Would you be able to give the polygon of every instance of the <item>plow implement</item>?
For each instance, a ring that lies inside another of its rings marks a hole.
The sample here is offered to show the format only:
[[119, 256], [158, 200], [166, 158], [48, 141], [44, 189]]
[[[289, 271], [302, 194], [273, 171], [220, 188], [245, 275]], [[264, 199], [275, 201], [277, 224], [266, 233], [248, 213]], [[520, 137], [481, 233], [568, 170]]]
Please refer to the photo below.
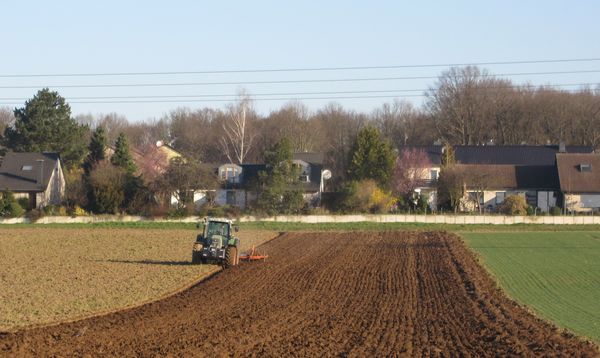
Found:
[[251, 250], [247, 252], [240, 255], [239, 260], [242, 261], [252, 261], [265, 260], [269, 256], [256, 250], [254, 246], [253, 246]]

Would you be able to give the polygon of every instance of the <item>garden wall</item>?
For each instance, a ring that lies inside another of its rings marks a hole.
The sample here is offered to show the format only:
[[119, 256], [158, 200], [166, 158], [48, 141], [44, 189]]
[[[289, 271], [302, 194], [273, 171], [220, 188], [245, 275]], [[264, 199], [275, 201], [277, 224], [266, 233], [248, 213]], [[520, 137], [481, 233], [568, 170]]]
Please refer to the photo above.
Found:
[[[511, 216], [489, 215], [420, 215], [398, 214], [396, 215], [319, 215], [262, 217], [246, 216], [240, 218], [239, 222], [252, 222], [257, 221], [278, 222], [313, 223], [340, 223], [363, 222], [398, 223], [425, 223], [448, 224], [488, 224], [499, 225], [522, 224], [542, 224], [563, 225], [600, 224], [600, 216]], [[36, 224], [98, 223], [103, 222], [196, 222], [202, 219], [198, 217], [188, 217], [177, 219], [148, 218], [139, 216], [100, 215], [100, 216], [67, 217], [57, 216], [46, 216], [37, 220]], [[0, 224], [11, 224], [30, 223], [27, 218], [11, 218], [9, 219], [0, 219]]]

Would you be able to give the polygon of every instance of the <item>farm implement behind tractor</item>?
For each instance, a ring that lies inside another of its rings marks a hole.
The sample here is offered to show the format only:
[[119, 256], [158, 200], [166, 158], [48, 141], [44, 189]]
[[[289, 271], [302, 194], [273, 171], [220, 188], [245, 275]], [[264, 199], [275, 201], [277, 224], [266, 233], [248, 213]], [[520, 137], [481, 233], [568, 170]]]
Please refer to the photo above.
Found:
[[264, 260], [269, 257], [267, 256], [269, 255], [259, 253], [255, 248], [254, 245], [251, 250], [247, 252], [240, 255], [239, 259], [242, 261], [251, 261]]
[[197, 228], [202, 228], [202, 233], [198, 235], [193, 247], [192, 256], [192, 263], [213, 263], [220, 264], [225, 268], [238, 265], [240, 260], [249, 261], [264, 260], [269, 256], [259, 253], [254, 247], [248, 252], [238, 255], [238, 248], [241, 240], [233, 235], [233, 231], [239, 231], [239, 227], [233, 225], [231, 220], [223, 218], [205, 218], [202, 226], [198, 223]]

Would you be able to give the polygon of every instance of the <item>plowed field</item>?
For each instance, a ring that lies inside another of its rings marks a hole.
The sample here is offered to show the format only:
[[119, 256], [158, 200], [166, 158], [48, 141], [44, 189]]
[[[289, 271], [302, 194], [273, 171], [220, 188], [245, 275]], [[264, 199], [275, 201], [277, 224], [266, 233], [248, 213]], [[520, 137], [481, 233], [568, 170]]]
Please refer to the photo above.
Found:
[[246, 264], [223, 272], [183, 293], [165, 300], [127, 311], [77, 322], [0, 336], [0, 355], [84, 356], [161, 356], [165, 355], [198, 356], [398, 356], [536, 356], [540, 355], [597, 356], [597, 347], [558, 330], [549, 324], [536, 318], [502, 294], [458, 238], [450, 234], [381, 232], [377, 233], [349, 233], [287, 234], [263, 246], [270, 256], [267, 262]]

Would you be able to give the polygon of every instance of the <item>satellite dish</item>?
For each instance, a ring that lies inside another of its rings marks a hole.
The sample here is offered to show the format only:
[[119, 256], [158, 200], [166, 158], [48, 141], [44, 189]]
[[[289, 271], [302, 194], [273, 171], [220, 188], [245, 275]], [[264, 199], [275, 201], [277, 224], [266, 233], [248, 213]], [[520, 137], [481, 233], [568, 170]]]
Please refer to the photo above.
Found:
[[328, 180], [331, 179], [332, 175], [331, 171], [326, 169], [322, 172], [322, 176], [324, 180]]
[[156, 147], [160, 147], [163, 146], [163, 141], [160, 140], [156, 142]]

